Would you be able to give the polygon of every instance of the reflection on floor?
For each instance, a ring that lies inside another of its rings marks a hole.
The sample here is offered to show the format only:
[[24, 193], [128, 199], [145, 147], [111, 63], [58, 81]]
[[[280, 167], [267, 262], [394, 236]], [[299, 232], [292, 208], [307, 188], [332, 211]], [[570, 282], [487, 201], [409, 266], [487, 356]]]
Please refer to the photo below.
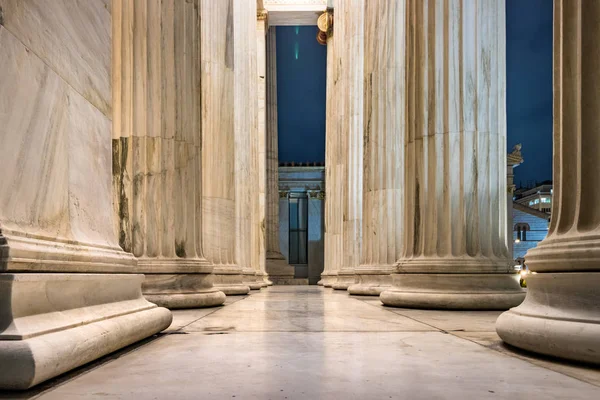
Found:
[[229, 297], [226, 306], [214, 309], [176, 311], [173, 324], [165, 334], [47, 384], [32, 393], [22, 394], [21, 398], [39, 398], [44, 400], [97, 399], [452, 399], [458, 398], [475, 399], [600, 399], [600, 370], [533, 356], [505, 347], [494, 332], [494, 324], [499, 312], [453, 312], [386, 308], [375, 298], [350, 297], [347, 293], [314, 286], [274, 286], [246, 297]]

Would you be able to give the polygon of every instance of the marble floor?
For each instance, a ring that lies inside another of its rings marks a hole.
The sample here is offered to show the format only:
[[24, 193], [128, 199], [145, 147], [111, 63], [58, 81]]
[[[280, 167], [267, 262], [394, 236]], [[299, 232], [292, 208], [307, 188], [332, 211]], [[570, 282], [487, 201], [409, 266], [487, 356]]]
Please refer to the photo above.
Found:
[[0, 393], [0, 398], [32, 398], [48, 400], [92, 399], [468, 399], [600, 399], [600, 370], [526, 354], [504, 346], [494, 332], [494, 322], [500, 312], [451, 312], [386, 308], [375, 298], [349, 296], [344, 292], [313, 286], [276, 286], [242, 297], [229, 297], [224, 307], [208, 309], [175, 311], [173, 325], [162, 334], [47, 383], [28, 393]]

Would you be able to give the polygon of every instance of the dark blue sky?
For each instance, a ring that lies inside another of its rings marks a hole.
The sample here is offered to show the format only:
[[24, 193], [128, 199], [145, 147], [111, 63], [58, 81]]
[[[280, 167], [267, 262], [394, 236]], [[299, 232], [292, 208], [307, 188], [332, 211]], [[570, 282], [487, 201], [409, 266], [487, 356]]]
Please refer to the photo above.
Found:
[[552, 21], [553, 15], [552, 0], [506, 0], [507, 60], [507, 143], [510, 150], [514, 144], [523, 143], [522, 151], [525, 162], [515, 170], [515, 183], [526, 185], [528, 181], [552, 179]]
[[325, 156], [326, 57], [327, 50], [325, 46], [319, 45], [316, 40], [317, 26], [302, 26], [298, 27], [278, 26], [277, 31], [277, 88], [279, 147], [279, 162], [324, 162]]
[[[516, 144], [523, 143], [522, 151], [525, 162], [514, 171], [516, 184], [552, 179], [552, 0], [506, 0], [507, 62], [507, 152]], [[279, 159], [283, 162], [324, 161], [325, 143], [326, 47], [318, 44], [315, 38], [316, 26], [277, 27], [278, 112], [279, 124]]]

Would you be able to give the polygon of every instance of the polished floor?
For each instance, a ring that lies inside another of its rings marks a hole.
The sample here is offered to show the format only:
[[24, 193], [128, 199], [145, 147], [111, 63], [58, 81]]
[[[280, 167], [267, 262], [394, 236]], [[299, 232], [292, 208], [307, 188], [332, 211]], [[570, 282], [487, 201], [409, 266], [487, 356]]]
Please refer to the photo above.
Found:
[[0, 398], [37, 398], [47, 400], [92, 399], [448, 399], [600, 399], [600, 370], [533, 356], [504, 346], [494, 332], [494, 324], [499, 312], [450, 312], [386, 308], [374, 297], [350, 297], [344, 292], [312, 286], [276, 286], [242, 297], [229, 297], [225, 306], [211, 309], [176, 311], [173, 324], [167, 332], [46, 384], [32, 392], [21, 394], [0, 394]]

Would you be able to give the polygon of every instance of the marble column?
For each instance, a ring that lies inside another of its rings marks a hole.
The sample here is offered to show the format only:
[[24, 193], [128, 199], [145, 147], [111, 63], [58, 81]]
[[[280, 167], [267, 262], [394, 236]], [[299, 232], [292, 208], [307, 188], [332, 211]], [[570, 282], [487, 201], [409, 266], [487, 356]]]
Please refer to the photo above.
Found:
[[120, 244], [127, 251], [131, 251], [138, 260], [136, 271], [145, 274], [143, 293], [153, 303], [170, 308], [190, 308], [220, 305], [225, 301], [225, 295], [213, 287], [212, 265], [203, 257], [201, 223], [201, 156], [199, 38], [199, 11], [197, 2], [186, 2], [153, 0], [143, 1], [135, 0], [130, 3], [124, 1], [123, 6], [132, 8], [134, 13], [124, 13], [121, 23], [123, 32], [131, 28], [132, 34], [115, 43], [115, 49], [121, 48], [123, 56], [114, 69], [120, 69], [119, 79], [114, 79], [114, 91], [118, 95], [113, 112], [121, 122], [114, 125], [113, 166], [113, 184], [118, 206]]
[[266, 57], [266, 130], [266, 177], [267, 181], [266, 218], [266, 271], [271, 281], [276, 284], [294, 278], [294, 267], [289, 265], [280, 250], [279, 237], [279, 195], [278, 172], [278, 152], [277, 87], [276, 40], [276, 27], [271, 27], [268, 31], [266, 41], [267, 48]]
[[396, 262], [401, 258], [403, 245], [404, 177], [404, 154], [406, 130], [406, 25], [406, 0], [392, 2], [375, 2], [365, 7], [364, 60], [364, 170], [363, 197], [363, 240], [360, 266], [355, 269], [358, 283], [347, 288], [351, 295], [378, 295], [383, 291], [391, 287], [391, 275], [396, 269]]
[[[338, 95], [341, 83], [340, 78], [341, 71], [340, 64], [340, 50], [337, 45], [341, 42], [340, 35], [334, 35], [329, 32], [327, 40], [326, 102], [326, 120], [325, 181], [324, 240], [324, 269], [321, 275], [321, 279], [317, 284], [330, 288], [337, 280], [337, 275], [342, 263], [340, 258], [343, 252], [341, 231], [343, 223], [340, 207], [342, 200], [341, 170], [339, 148], [340, 135], [338, 129], [340, 117], [338, 113], [342, 102]], [[338, 27], [338, 23], [334, 12], [334, 22], [333, 33]]]
[[[234, 47], [234, 15], [240, 12], [238, 7], [234, 7], [234, 0], [215, 1], [211, 0], [200, 0], [201, 18], [201, 35], [200, 39], [201, 57], [201, 100], [203, 141], [202, 176], [202, 233], [204, 256], [214, 266], [215, 286], [228, 295], [247, 294], [250, 290], [243, 277], [244, 269], [238, 262], [236, 240], [238, 236], [238, 217], [236, 209], [237, 180], [236, 169], [236, 139], [241, 140], [240, 135], [235, 136], [234, 123], [234, 109], [236, 104], [234, 94]], [[243, 240], [250, 240], [249, 235]], [[251, 267], [247, 263], [246, 270]]]
[[[157, 333], [170, 325], [172, 317], [169, 311], [147, 301], [141, 293], [143, 275], [133, 273], [137, 262], [133, 255], [120, 249], [116, 233], [112, 202], [111, 167], [111, 122], [113, 111], [111, 84], [111, 44], [132, 32], [120, 30], [120, 21], [133, 9], [116, 0], [113, 7], [105, 8], [105, 1], [56, 2], [49, 13], [37, 0], [0, 0], [2, 19], [0, 26], [0, 153], [2, 171], [0, 178], [0, 389], [26, 389]], [[133, 56], [130, 48], [125, 57]]]
[[514, 265], [514, 246], [512, 233], [514, 228], [513, 219], [513, 198], [516, 187], [514, 183], [514, 168], [518, 167], [524, 161], [521, 155], [521, 144], [519, 144], [514, 146], [513, 151], [507, 155], [507, 207], [506, 211], [507, 215], [507, 244], [510, 257]]
[[238, 265], [242, 268], [244, 284], [255, 290], [260, 289], [261, 285], [256, 280], [256, 273], [253, 267], [253, 252], [259, 248], [254, 246], [253, 218], [255, 201], [258, 197], [258, 178], [253, 164], [257, 157], [257, 146], [254, 142], [257, 137], [257, 114], [256, 71], [256, 2], [244, 0], [233, 0], [233, 15], [234, 99], [234, 173], [235, 195], [236, 243], [235, 259]]
[[383, 304], [402, 307], [453, 309], [507, 309], [520, 303], [525, 296], [513, 271], [506, 241], [506, 180], [505, 47], [505, 2], [484, 0], [460, 1], [411, 0], [406, 2], [409, 15], [407, 69], [408, 96], [404, 194], [404, 225], [405, 243], [402, 256], [398, 262], [398, 273], [393, 275], [394, 290], [381, 292]]
[[585, 0], [554, 0], [554, 190], [551, 222], [548, 237], [526, 254], [526, 261], [532, 273], [527, 278], [528, 294], [521, 305], [501, 315], [496, 324], [497, 332], [504, 341], [514, 346], [539, 353], [598, 364], [600, 360], [600, 177], [600, 119], [597, 114], [600, 104], [600, 52], [596, 43], [600, 33], [600, 2]]
[[254, 230], [256, 238], [255, 245], [258, 249], [255, 253], [257, 259], [255, 263], [257, 281], [264, 287], [272, 284], [266, 272], [266, 217], [267, 175], [266, 120], [267, 118], [266, 91], [267, 57], [266, 38], [268, 27], [267, 21], [268, 13], [263, 9], [258, 9], [257, 13], [256, 30], [257, 90], [258, 102], [257, 107], [257, 134], [256, 143], [258, 147], [256, 161], [256, 165], [258, 177], [256, 209], [253, 215], [254, 221]]
[[[364, 24], [365, 0], [341, 0], [333, 2], [336, 12], [336, 27], [335, 34], [341, 39], [336, 43], [340, 52], [341, 76], [341, 84], [336, 100], [340, 102], [338, 127], [342, 173], [341, 179], [342, 189], [342, 202], [336, 205], [342, 209], [342, 243], [343, 249], [341, 267], [338, 272], [337, 280], [331, 285], [335, 289], [346, 290], [350, 286], [356, 283], [355, 269], [360, 266], [361, 258], [362, 235], [363, 163], [363, 116]], [[374, 5], [369, 3], [368, 9]]]

